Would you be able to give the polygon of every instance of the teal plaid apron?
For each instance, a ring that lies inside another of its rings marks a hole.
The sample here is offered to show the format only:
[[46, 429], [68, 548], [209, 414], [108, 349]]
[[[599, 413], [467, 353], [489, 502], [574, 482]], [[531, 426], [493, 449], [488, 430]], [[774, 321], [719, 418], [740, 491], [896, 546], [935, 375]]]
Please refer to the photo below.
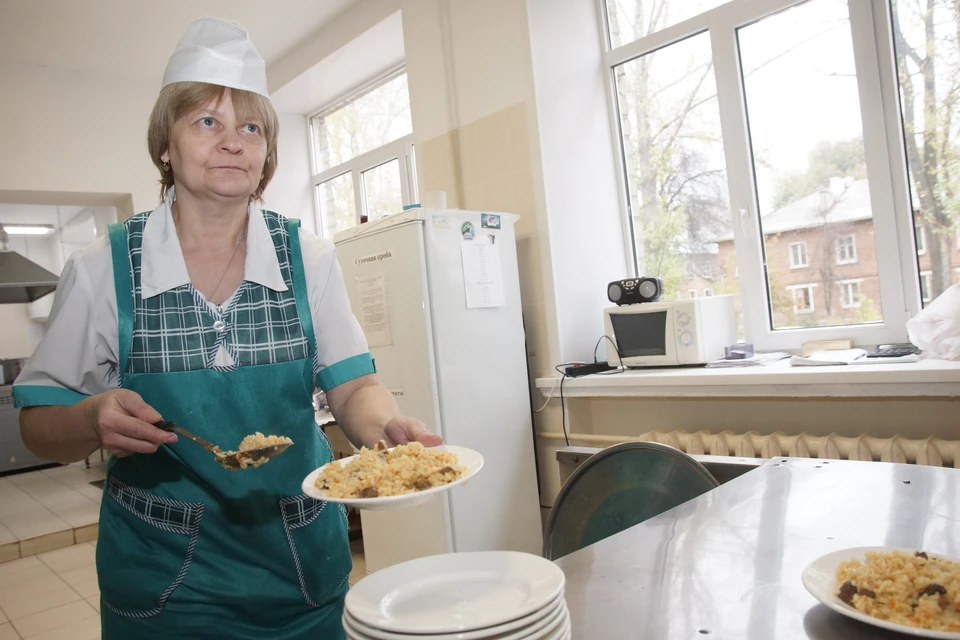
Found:
[[[297, 222], [264, 212], [288, 291], [280, 292], [245, 281], [223, 312], [212, 311], [190, 284], [143, 300], [140, 285], [140, 243], [147, 214], [140, 214], [110, 230], [118, 310], [120, 387], [135, 391], [168, 419], [225, 448], [235, 448], [243, 437], [256, 431], [289, 436], [295, 443], [282, 456], [257, 469], [230, 471], [221, 467], [208, 452], [186, 439], [160, 448], [155, 454], [111, 459], [101, 511], [97, 556], [104, 640], [167, 638], [297, 639], [304, 638], [344, 638], [340, 619], [351, 566], [345, 511], [301, 494], [302, 478], [332, 458], [329, 444], [315, 423], [311, 396], [316, 369], [313, 327], [305, 286]], [[214, 356], [221, 345], [233, 356], [233, 367], [213, 367]]]

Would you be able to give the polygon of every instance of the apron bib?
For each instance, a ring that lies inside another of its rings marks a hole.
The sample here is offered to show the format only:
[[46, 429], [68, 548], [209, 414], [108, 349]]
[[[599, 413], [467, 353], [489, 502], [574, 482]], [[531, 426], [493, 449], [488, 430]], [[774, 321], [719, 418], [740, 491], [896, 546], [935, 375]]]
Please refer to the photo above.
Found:
[[[293, 336], [264, 329], [261, 341], [268, 345], [283, 344], [268, 358], [254, 353], [252, 361], [289, 359], [253, 365], [158, 372], [146, 359], [169, 356], [136, 351], [135, 325], [143, 325], [144, 304], [139, 295], [138, 247], [128, 245], [128, 226], [114, 225], [110, 231], [118, 304], [121, 387], [137, 392], [166, 418], [227, 449], [254, 432], [289, 436], [295, 442], [283, 455], [259, 468], [236, 471], [224, 470], [208, 452], [184, 438], [151, 454], [111, 459], [101, 511], [97, 556], [104, 640], [178, 637], [256, 639], [344, 638], [341, 616], [351, 565], [345, 510], [303, 495], [299, 487], [306, 474], [332, 459], [330, 445], [315, 423], [312, 402], [315, 340], [305, 286], [296, 220], [285, 220], [286, 234], [275, 234], [279, 259], [289, 259], [288, 305], [300, 323]], [[223, 320], [238, 319], [238, 308], [199, 321], [219, 325], [218, 332], [193, 333], [208, 364], [224, 339]], [[239, 296], [233, 303], [254, 319], [247, 323], [259, 328], [257, 296]], [[168, 317], [162, 324], [163, 342], [187, 343], [183, 324], [171, 330]], [[286, 255], [276, 237], [285, 237], [288, 248]], [[150, 339], [156, 340], [155, 331], [139, 331]], [[145, 360], [128, 368], [131, 357]], [[270, 313], [270, 301], [263, 302], [266, 313]]]

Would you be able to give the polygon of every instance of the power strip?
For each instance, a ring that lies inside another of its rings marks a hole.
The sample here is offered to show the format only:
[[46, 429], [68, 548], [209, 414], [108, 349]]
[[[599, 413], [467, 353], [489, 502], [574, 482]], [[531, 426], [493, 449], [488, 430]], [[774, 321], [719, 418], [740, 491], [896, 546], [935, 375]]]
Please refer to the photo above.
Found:
[[611, 366], [605, 361], [602, 362], [584, 364], [578, 364], [567, 366], [564, 371], [568, 377], [578, 377], [614, 370], [617, 368]]

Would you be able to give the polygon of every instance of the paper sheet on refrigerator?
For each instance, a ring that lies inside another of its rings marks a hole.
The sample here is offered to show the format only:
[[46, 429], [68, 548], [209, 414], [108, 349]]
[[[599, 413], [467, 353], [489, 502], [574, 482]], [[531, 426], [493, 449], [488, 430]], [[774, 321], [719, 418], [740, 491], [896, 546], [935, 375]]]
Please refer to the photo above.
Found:
[[467, 308], [483, 308], [504, 306], [505, 302], [504, 286], [501, 268], [499, 252], [495, 234], [480, 234], [475, 238], [462, 238], [461, 249]]
[[384, 272], [378, 271], [361, 275], [356, 278], [361, 311], [360, 323], [369, 348], [392, 345], [389, 309]]

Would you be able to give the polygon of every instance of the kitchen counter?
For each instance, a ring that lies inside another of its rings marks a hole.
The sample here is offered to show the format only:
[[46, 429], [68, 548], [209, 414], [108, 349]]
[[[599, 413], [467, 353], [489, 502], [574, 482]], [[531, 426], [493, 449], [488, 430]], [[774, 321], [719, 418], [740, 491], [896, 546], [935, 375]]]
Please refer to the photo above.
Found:
[[661, 515], [556, 561], [567, 577], [566, 598], [570, 610], [575, 640], [615, 640], [692, 638], [778, 640], [894, 640], [907, 637], [849, 619], [820, 604], [805, 589], [800, 578], [805, 566], [827, 553], [846, 548], [865, 546], [895, 546], [926, 550], [960, 558], [960, 469], [871, 462], [775, 458], [758, 468]]

